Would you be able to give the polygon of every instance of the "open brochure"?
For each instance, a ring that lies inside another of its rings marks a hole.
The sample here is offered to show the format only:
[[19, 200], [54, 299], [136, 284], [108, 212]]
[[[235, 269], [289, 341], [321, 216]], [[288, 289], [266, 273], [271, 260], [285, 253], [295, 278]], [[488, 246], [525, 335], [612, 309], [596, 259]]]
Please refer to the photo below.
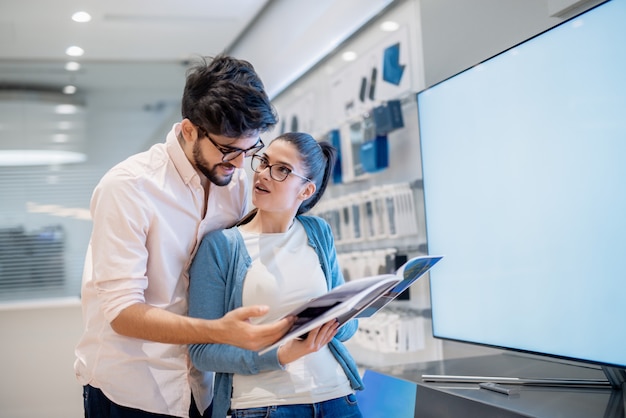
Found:
[[277, 347], [294, 338], [301, 338], [307, 333], [333, 319], [337, 319], [340, 325], [351, 319], [369, 317], [396, 298], [440, 260], [443, 256], [419, 256], [409, 260], [398, 269], [395, 274], [386, 274], [351, 280], [335, 288], [323, 295], [308, 301], [284, 316], [296, 316], [297, 320], [289, 331], [277, 342], [261, 350], [258, 354], [263, 354]]

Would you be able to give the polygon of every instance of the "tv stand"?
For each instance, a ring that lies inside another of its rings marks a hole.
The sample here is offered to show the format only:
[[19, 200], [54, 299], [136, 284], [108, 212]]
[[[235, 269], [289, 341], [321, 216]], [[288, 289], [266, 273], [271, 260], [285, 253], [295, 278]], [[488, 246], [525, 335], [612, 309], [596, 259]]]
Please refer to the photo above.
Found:
[[558, 387], [585, 387], [589, 388], [600, 387], [611, 387], [617, 390], [623, 390], [626, 379], [626, 371], [623, 369], [605, 366], [601, 366], [601, 370], [605, 373], [606, 379], [598, 378], [599, 379], [557, 378], [531, 378], [509, 377], [454, 375], [437, 375], [422, 374], [422, 380], [428, 382], [463, 383], [482, 383], [486, 382], [519, 385], [549, 386]]
[[626, 370], [619, 368], [604, 366], [600, 367], [607, 379], [597, 378], [599, 379], [557, 378], [526, 378], [497, 376], [444, 375], [440, 374], [433, 375], [427, 374], [422, 374], [422, 381], [427, 382], [452, 383], [487, 383], [517, 385], [556, 387], [585, 388], [604, 388], [611, 387], [619, 396], [620, 392], [624, 401], [624, 410], [626, 410]]
[[[516, 353], [505, 352], [500, 354], [474, 357], [468, 357], [409, 364], [384, 368], [375, 368], [374, 371], [417, 384], [414, 417], [467, 416], [479, 416], [483, 418], [505, 418], [534, 417], [551, 418], [557, 416], [572, 418], [625, 418], [624, 371], [611, 369], [606, 370], [584, 364], [578, 365]], [[513, 396], [482, 389], [478, 383], [495, 382], [512, 389]], [[427, 376], [450, 376], [459, 378], [431, 382]], [[521, 379], [514, 376], [530, 376], [534, 379]], [[561, 376], [557, 380], [552, 376]]]
[[453, 375], [438, 375], [422, 374], [422, 380], [426, 382], [451, 383], [483, 383], [488, 382], [501, 384], [520, 385], [538, 386], [567, 387], [606, 388], [611, 387], [611, 383], [605, 379], [589, 379], [545, 378], [526, 378], [494, 376], [475, 376]]

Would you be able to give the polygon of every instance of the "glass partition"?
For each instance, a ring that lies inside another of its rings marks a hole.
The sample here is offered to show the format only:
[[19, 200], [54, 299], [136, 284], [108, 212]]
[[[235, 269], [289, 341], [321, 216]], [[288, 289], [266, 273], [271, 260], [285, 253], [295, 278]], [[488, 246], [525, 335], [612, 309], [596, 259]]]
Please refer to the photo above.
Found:
[[[108, 169], [131, 154], [145, 150], [154, 143], [163, 141], [172, 124], [180, 119], [180, 103], [186, 68], [179, 63], [137, 63], [133, 64], [87, 63], [70, 75], [63, 63], [41, 62], [0, 62], [0, 303], [51, 298], [78, 298], [85, 254], [91, 231], [89, 204], [92, 191], [100, 178]], [[70, 79], [78, 90], [70, 96], [61, 92]]]

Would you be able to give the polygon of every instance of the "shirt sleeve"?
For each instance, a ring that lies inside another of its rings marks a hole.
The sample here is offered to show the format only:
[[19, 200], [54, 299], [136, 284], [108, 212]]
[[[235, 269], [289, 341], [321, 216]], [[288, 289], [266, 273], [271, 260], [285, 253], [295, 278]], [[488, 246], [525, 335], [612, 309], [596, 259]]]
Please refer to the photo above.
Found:
[[146, 200], [141, 198], [141, 193], [135, 182], [121, 181], [115, 176], [108, 175], [104, 177], [94, 192], [91, 203], [91, 213], [93, 221], [93, 228], [91, 245], [92, 257], [92, 276], [105, 317], [108, 321], [112, 321], [125, 308], [138, 302], [145, 302], [144, 293], [148, 283], [146, 274], [148, 255], [146, 243], [150, 222], [150, 212], [146, 206]]

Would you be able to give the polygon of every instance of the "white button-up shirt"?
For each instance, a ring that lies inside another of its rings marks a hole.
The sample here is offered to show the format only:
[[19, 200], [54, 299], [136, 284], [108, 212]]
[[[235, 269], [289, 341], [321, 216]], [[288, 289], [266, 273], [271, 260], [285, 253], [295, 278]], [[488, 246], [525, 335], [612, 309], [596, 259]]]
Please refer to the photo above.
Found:
[[[84, 269], [82, 291], [84, 333], [76, 349], [75, 372], [80, 383], [100, 388], [109, 399], [118, 404], [151, 412], [186, 417], [190, 407], [191, 391], [188, 374], [189, 366], [187, 347], [183, 345], [165, 344], [122, 336], [114, 332], [109, 323], [124, 309], [138, 302], [145, 303], [182, 315], [187, 315], [188, 267], [203, 235], [210, 230], [228, 227], [241, 218], [247, 209], [248, 184], [245, 170], [236, 170], [230, 185], [222, 187], [211, 184], [207, 205], [206, 216], [202, 217], [206, 197], [198, 174], [186, 157], [176, 137], [181, 125], [176, 124], [168, 135], [165, 143], [153, 145], [148, 151], [132, 156], [111, 169], [95, 188], [91, 203], [93, 229]], [[212, 384], [210, 377], [205, 383]]]

